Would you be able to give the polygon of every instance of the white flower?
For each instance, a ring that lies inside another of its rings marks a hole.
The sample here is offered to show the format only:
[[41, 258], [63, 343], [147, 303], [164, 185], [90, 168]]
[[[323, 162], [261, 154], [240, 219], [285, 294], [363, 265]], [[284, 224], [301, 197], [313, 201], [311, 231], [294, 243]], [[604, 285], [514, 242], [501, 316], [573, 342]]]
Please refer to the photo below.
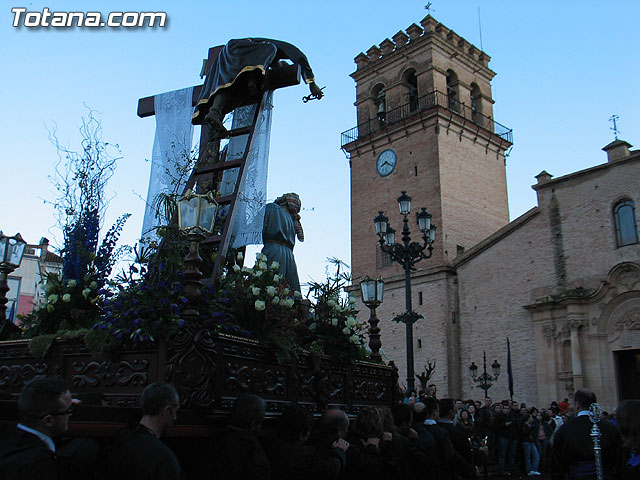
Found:
[[260, 252], [259, 251], [256, 255], [256, 259], [259, 261], [266, 261], [267, 259], [266, 255]]
[[56, 301], [58, 300], [59, 296], [56, 294], [50, 294], [48, 298], [48, 303], [52, 304], [57, 302]]
[[47, 306], [46, 307], [48, 312], [53, 312], [54, 310], [54, 306], [51, 304], [47, 304]]
[[345, 335], [347, 335], [351, 333], [351, 329], [348, 327], [344, 327], [343, 330], [342, 330]]
[[253, 296], [258, 296], [260, 293], [260, 288], [258, 287], [253, 287], [251, 288]]
[[289, 298], [285, 299], [286, 298], [281, 298], [279, 304], [285, 307], [290, 308], [292, 307], [294, 302], [293, 299]]
[[354, 344], [359, 344], [360, 342], [360, 337], [357, 335], [355, 334], [350, 336], [349, 341]]
[[51, 294], [54, 290], [55, 292], [55, 285], [51, 283], [48, 283], [45, 287], [45, 291], [47, 294]]
[[337, 326], [338, 324], [338, 320], [337, 318], [333, 318], [331, 321], [331, 322], [333, 326]]
[[337, 306], [337, 304], [333, 299], [329, 299], [327, 302], [327, 304], [328, 306], [333, 308]]
[[91, 289], [87, 288], [85, 288], [82, 292], [83, 297], [86, 299], [91, 292]]
[[252, 273], [253, 271], [253, 269], [249, 267], [244, 266], [246, 267], [242, 267], [242, 272], [248, 273]]
[[71, 295], [67, 293], [63, 295], [62, 300], [63, 302], [67, 303], [71, 301]]
[[296, 291], [294, 293], [294, 297], [299, 299], [303, 297], [302, 296], [300, 292]]
[[257, 270], [253, 272], [253, 276], [256, 277], [260, 277], [263, 273], [263, 271], [259, 270]]
[[280, 265], [279, 262], [275, 261], [273, 261], [270, 266], [271, 269], [274, 270], [278, 269]]
[[234, 263], [233, 267], [232, 267], [235, 272], [239, 272], [241, 271], [241, 267], [239, 265], [235, 264]]
[[357, 321], [352, 317], [349, 317], [346, 321], [346, 325], [348, 325], [350, 327], [354, 327], [357, 325]]
[[277, 296], [275, 296], [272, 300], [272, 302], [275, 306], [276, 305], [280, 302], [280, 298]]
[[95, 281], [92, 281], [89, 286], [90, 289], [95, 290], [97, 289], [98, 285]]
[[73, 279], [72, 279], [68, 281], [68, 287], [73, 288], [77, 286], [77, 281]]
[[238, 261], [242, 261], [243, 259], [243, 254], [241, 251], [237, 253], [237, 257], [236, 257]]
[[263, 261], [261, 261], [260, 263], [259, 261], [258, 268], [260, 268], [262, 270], [266, 270], [267, 268], [267, 263]]
[[256, 300], [254, 304], [256, 310], [259, 311], [265, 310], [266, 306], [265, 302], [260, 300]]
[[276, 292], [276, 288], [273, 286], [267, 286], [266, 289], [267, 294], [272, 297], [274, 297]]
[[355, 297], [351, 297], [349, 300], [349, 302], [351, 305], [355, 305], [357, 302], [356, 298]]
[[283, 295], [289, 295], [290, 291], [290, 289], [288, 288], [284, 288], [282, 292]]
[[312, 331], [315, 331], [317, 327], [317, 324], [315, 323], [313, 323], [309, 325], [309, 329]]
[[277, 283], [281, 280], [282, 276], [277, 274], [275, 276], [274, 274], [273, 281]]

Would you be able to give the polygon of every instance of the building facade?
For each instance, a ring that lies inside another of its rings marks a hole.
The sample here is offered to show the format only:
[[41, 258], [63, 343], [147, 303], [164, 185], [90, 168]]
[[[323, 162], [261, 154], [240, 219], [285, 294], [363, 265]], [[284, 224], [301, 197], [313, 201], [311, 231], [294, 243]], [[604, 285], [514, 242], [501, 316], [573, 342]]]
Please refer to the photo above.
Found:
[[7, 309], [6, 314], [8, 319], [15, 323], [19, 323], [18, 315], [25, 315], [31, 313], [44, 299], [43, 287], [45, 276], [48, 272], [60, 272], [62, 268], [62, 258], [49, 250], [49, 240], [43, 237], [38, 244], [28, 244], [25, 249], [20, 267], [14, 271], [8, 276]]
[[[417, 375], [429, 361], [437, 365], [432, 378], [441, 395], [474, 399], [483, 396], [468, 374], [471, 361], [481, 364], [485, 350], [489, 364], [497, 358], [503, 371], [490, 392], [494, 398], [508, 398], [506, 366], [506, 338], [510, 338], [516, 399], [541, 406], [565, 397], [581, 386], [590, 386], [602, 395], [603, 404], [609, 408], [638, 391], [640, 367], [640, 248], [637, 241], [637, 212], [640, 154], [621, 140], [607, 146], [608, 163], [556, 179], [544, 171], [537, 178], [538, 206], [509, 223], [504, 152], [512, 145], [511, 131], [493, 120], [489, 57], [428, 15], [418, 26], [414, 24], [355, 58], [356, 103], [359, 126], [343, 133], [342, 144], [351, 157], [352, 272], [355, 284], [366, 275], [385, 278], [385, 300], [377, 310], [385, 355], [399, 366], [401, 379], [405, 377], [405, 326], [388, 320], [405, 312], [404, 271], [379, 249], [372, 219], [382, 210], [399, 232], [402, 218], [398, 213], [397, 198], [403, 190], [413, 198], [411, 218], [412, 240], [421, 241], [414, 213], [425, 206], [438, 229], [432, 257], [417, 264], [412, 280], [412, 309], [425, 317], [414, 324], [414, 356]], [[369, 311], [361, 304], [361, 321], [366, 319]]]

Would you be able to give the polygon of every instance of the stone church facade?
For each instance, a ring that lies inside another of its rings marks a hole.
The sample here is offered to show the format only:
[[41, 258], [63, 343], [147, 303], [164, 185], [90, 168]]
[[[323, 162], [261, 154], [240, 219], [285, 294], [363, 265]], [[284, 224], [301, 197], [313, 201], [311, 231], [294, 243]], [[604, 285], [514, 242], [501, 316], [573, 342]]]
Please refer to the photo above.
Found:
[[[366, 275], [385, 278], [385, 299], [378, 309], [384, 354], [398, 365], [401, 379], [405, 378], [405, 326], [389, 320], [405, 311], [404, 271], [379, 249], [372, 219], [383, 210], [400, 236], [401, 220], [396, 199], [404, 190], [413, 198], [409, 223], [414, 241], [421, 241], [414, 214], [425, 206], [438, 229], [432, 257], [417, 264], [412, 277], [412, 309], [425, 317], [414, 324], [414, 353], [416, 374], [430, 361], [437, 365], [430, 383], [438, 385], [440, 395], [477, 399], [483, 395], [470, 379], [469, 366], [473, 360], [482, 370], [482, 355], [486, 350], [488, 365], [496, 358], [502, 365], [502, 373], [489, 392], [495, 399], [508, 398], [506, 367], [506, 337], [510, 338], [516, 400], [539, 405], [564, 397], [583, 385], [597, 389], [607, 407], [637, 391], [640, 360], [640, 248], [637, 242], [637, 204], [639, 197], [640, 152], [630, 151], [627, 142], [617, 141], [607, 146], [608, 163], [556, 179], [544, 172], [537, 177], [538, 206], [509, 223], [504, 152], [512, 145], [511, 131], [493, 120], [489, 57], [429, 15], [419, 25], [414, 24], [356, 57], [356, 103], [359, 126], [343, 133], [342, 144], [351, 157], [352, 272], [355, 284]], [[614, 209], [622, 205], [626, 221], [632, 208], [636, 242], [618, 246]], [[361, 320], [368, 319], [368, 309], [360, 304]]]

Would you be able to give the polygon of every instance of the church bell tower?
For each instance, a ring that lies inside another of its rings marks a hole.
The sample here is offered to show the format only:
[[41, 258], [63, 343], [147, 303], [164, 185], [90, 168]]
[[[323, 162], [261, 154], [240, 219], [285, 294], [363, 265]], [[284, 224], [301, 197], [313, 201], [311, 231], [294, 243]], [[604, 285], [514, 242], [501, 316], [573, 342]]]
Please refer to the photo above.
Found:
[[[372, 219], [382, 210], [398, 233], [402, 226], [397, 200], [403, 190], [412, 197], [411, 224], [412, 241], [422, 241], [414, 216], [423, 206], [428, 210], [437, 229], [432, 257], [417, 264], [412, 277], [412, 309], [425, 317], [414, 324], [414, 355], [417, 374], [430, 359], [437, 362], [433, 380], [445, 394], [453, 395], [460, 391], [463, 373], [459, 358], [459, 334], [455, 258], [508, 223], [505, 152], [512, 144], [511, 130], [494, 121], [491, 82], [495, 74], [489, 67], [489, 56], [428, 15], [419, 24], [414, 24], [354, 57], [357, 68], [351, 76], [356, 83], [357, 126], [342, 133], [341, 145], [350, 157], [351, 193], [351, 259], [354, 284], [365, 276], [385, 278], [385, 298], [378, 310], [384, 351], [387, 357], [394, 360], [403, 379], [405, 346], [404, 325], [391, 322], [391, 318], [405, 312], [403, 269], [380, 250]], [[362, 320], [366, 319], [367, 309], [361, 305]]]

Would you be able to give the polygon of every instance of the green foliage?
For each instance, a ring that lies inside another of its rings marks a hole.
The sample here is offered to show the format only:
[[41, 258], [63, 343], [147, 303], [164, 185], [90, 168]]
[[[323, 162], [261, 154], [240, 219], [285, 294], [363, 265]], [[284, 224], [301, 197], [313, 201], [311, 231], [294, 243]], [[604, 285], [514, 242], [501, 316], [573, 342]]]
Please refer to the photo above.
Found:
[[98, 283], [90, 276], [85, 277], [81, 282], [73, 279], [65, 281], [56, 273], [47, 273], [44, 290], [46, 294], [46, 303], [24, 318], [24, 329], [28, 337], [43, 334], [53, 334], [60, 330], [75, 330], [79, 328], [86, 328], [92, 326], [100, 312], [98, 290]]
[[307, 337], [307, 342], [303, 341], [303, 346], [314, 354], [324, 354], [344, 362], [368, 358], [370, 352], [367, 346], [365, 336], [367, 329], [366, 325], [357, 320], [357, 311], [354, 307], [356, 299], [349, 299], [346, 295], [345, 289], [351, 282], [351, 275], [344, 270], [348, 267], [340, 260], [332, 258], [327, 260], [335, 267], [335, 273], [327, 275], [326, 279], [323, 283], [312, 281], [310, 285], [309, 295], [315, 302], [311, 302], [311, 322], [307, 328], [315, 335]]
[[57, 334], [42, 334], [44, 335], [39, 335], [33, 338], [29, 341], [29, 350], [35, 357], [39, 358], [43, 358], [48, 352], [53, 342], [57, 336]]

